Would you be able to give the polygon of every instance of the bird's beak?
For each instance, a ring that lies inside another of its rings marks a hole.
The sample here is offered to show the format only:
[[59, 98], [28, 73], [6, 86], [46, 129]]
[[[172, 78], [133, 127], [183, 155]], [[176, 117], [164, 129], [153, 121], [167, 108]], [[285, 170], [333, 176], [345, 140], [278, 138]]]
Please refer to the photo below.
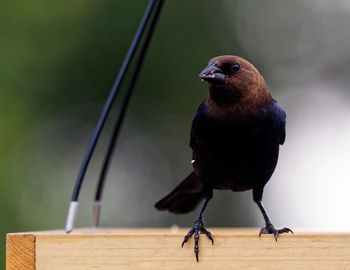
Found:
[[217, 67], [215, 62], [210, 62], [209, 65], [200, 72], [199, 76], [201, 79], [206, 81], [211, 84], [217, 84], [215, 85], [225, 84], [226, 75], [222, 72], [222, 70]]

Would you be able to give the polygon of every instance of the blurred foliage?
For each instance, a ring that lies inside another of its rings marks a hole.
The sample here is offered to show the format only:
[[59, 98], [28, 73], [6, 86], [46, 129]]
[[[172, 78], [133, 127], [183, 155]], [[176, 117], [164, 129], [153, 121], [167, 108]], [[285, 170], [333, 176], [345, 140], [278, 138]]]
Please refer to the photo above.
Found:
[[[344, 21], [349, 12], [344, 1], [338, 1], [330, 7], [325, 1], [248, 1], [238, 0], [202, 1], [168, 0], [165, 5], [136, 88], [119, 142], [107, 185], [102, 216], [104, 226], [169, 226], [174, 223], [188, 227], [193, 221], [193, 214], [178, 216], [156, 212], [152, 205], [187, 175], [190, 170], [188, 141], [191, 118], [199, 103], [207, 96], [206, 85], [199, 81], [197, 75], [210, 57], [222, 54], [236, 54], [248, 58], [261, 70], [276, 96], [292, 111], [295, 96], [302, 91], [300, 84], [314, 81], [321, 76], [340, 85], [347, 85], [350, 76], [345, 68], [349, 62], [347, 51], [349, 34]], [[54, 2], [41, 0], [27, 1], [2, 0], [0, 12], [0, 124], [0, 192], [2, 217], [0, 223], [1, 251], [5, 245], [5, 232], [63, 228], [71, 190], [90, 135], [141, 17], [147, 1], [107, 1], [84, 0]], [[248, 192], [234, 194], [223, 192], [212, 203], [207, 212], [207, 223], [211, 226], [256, 226], [262, 222]], [[93, 191], [111, 126], [116, 116], [116, 108], [112, 113], [82, 190], [78, 226], [90, 225]], [[225, 214], [214, 210], [225, 206]]]

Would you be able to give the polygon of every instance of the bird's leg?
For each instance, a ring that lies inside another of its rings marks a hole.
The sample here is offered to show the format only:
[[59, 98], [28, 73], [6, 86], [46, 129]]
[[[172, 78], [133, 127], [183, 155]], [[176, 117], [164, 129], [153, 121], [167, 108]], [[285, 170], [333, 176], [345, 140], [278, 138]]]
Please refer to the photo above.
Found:
[[203, 221], [203, 215], [206, 208], [208, 204], [212, 197], [212, 193], [211, 191], [209, 195], [205, 197], [205, 200], [202, 208], [197, 219], [196, 218], [195, 223], [193, 227], [187, 234], [184, 238], [183, 243], [182, 241], [182, 246], [190, 239], [193, 234], [194, 236], [194, 252], [196, 256], [196, 260], [198, 261], [199, 247], [199, 234], [202, 233], [206, 235], [212, 242], [214, 245], [214, 241], [212, 235], [206, 228]]
[[276, 242], [279, 235], [279, 234], [291, 232], [292, 234], [293, 232], [291, 229], [287, 228], [277, 229], [274, 227], [267, 214], [262, 203], [262, 199], [263, 189], [254, 189], [253, 191], [253, 195], [254, 201], [258, 206], [262, 214], [265, 221], [265, 227], [260, 228], [259, 237], [263, 234], [273, 234], [275, 238]]

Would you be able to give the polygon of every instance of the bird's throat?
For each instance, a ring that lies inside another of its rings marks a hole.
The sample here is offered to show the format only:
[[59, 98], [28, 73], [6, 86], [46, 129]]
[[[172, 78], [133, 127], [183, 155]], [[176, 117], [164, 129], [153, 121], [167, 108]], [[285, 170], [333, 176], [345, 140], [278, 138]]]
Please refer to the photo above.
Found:
[[232, 91], [232, 89], [227, 89], [225, 85], [221, 86], [211, 85], [209, 87], [209, 91], [210, 99], [219, 106], [225, 107], [228, 106], [232, 106], [232, 105], [240, 102], [240, 100], [244, 98], [243, 94], [239, 91]]
[[209, 86], [209, 94], [210, 96], [208, 100], [210, 106], [217, 114], [219, 110], [220, 112], [229, 115], [249, 115], [257, 113], [264, 107], [269, 104], [273, 101], [272, 97], [267, 87], [262, 88], [256, 91], [242, 91], [230, 89], [225, 89], [224, 85], [223, 87], [214, 86]]

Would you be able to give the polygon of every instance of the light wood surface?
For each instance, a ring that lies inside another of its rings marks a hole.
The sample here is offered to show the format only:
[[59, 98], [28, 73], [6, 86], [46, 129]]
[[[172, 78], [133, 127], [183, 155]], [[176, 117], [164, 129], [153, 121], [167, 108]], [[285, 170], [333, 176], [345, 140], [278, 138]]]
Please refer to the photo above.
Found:
[[281, 235], [277, 242], [269, 235], [264, 235], [259, 239], [257, 229], [225, 229], [211, 228], [215, 242], [213, 246], [206, 236], [201, 234], [199, 260], [197, 264], [193, 251], [193, 238], [181, 249], [181, 243], [187, 230], [183, 229], [101, 229], [96, 231], [88, 230], [77, 230], [68, 235], [61, 231], [19, 233], [7, 235], [7, 270], [56, 270], [129, 269], [211, 269], [238, 269], [242, 270], [265, 269], [291, 269], [295, 270], [310, 269], [324, 270], [335, 269], [350, 270], [350, 233], [303, 233], [297, 232], [293, 235]]

